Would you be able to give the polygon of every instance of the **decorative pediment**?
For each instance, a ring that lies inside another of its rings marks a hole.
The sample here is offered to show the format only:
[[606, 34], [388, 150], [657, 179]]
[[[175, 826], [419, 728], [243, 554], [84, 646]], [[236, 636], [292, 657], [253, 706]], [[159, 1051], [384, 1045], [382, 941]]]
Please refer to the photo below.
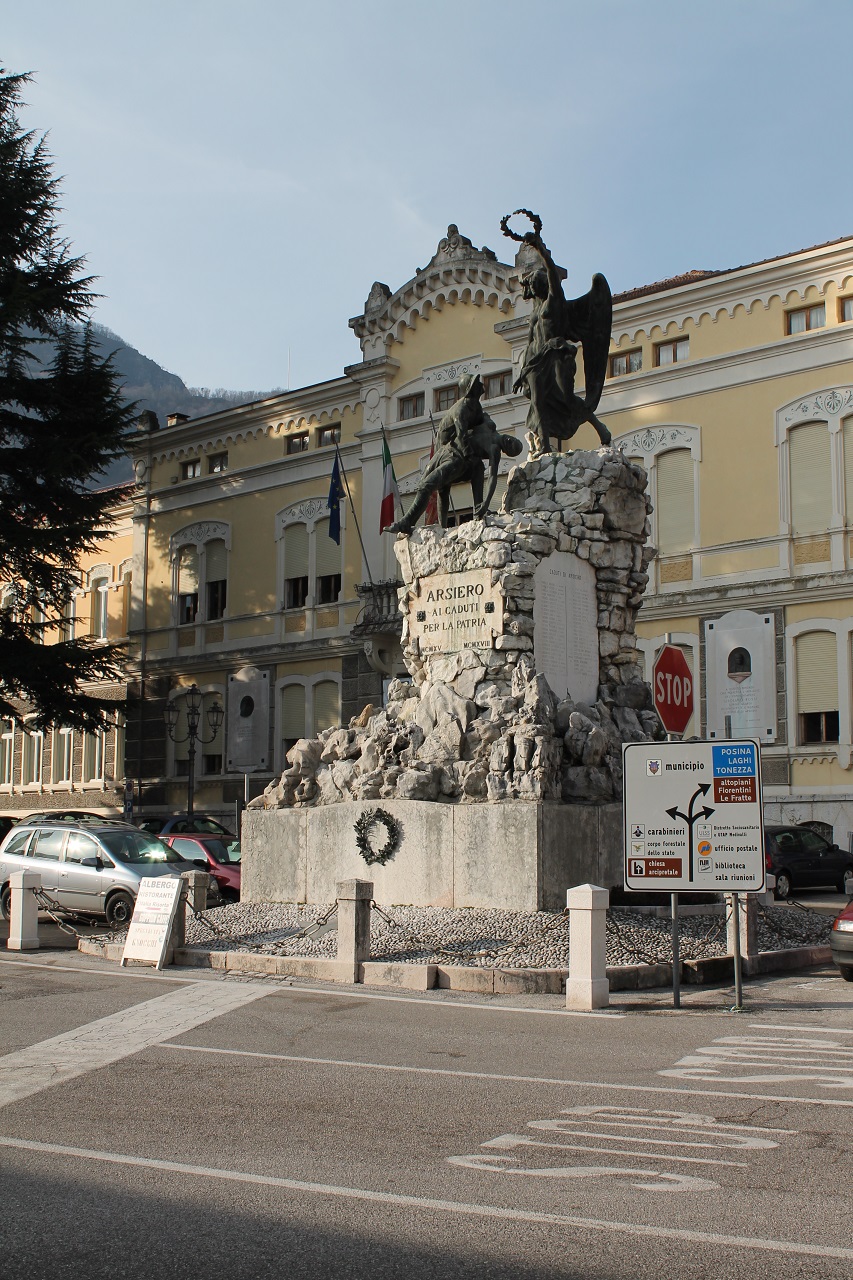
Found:
[[199, 547], [210, 541], [223, 540], [227, 550], [231, 550], [231, 532], [230, 527], [227, 523], [215, 521], [201, 521], [193, 524], [175, 532], [170, 539], [170, 560], [174, 561], [181, 547], [192, 545]]
[[450, 224], [447, 229], [447, 235], [440, 240], [436, 251], [429, 263], [427, 269], [448, 264], [454, 264], [458, 261], [478, 260], [497, 262], [496, 254], [490, 249], [485, 246], [481, 249], [477, 249], [471, 240], [460, 233], [456, 224]]
[[701, 461], [701, 434], [699, 426], [685, 425], [667, 425], [645, 428], [614, 438], [613, 445], [630, 457], [641, 456], [648, 459], [668, 450], [682, 448], [690, 449], [697, 459]]

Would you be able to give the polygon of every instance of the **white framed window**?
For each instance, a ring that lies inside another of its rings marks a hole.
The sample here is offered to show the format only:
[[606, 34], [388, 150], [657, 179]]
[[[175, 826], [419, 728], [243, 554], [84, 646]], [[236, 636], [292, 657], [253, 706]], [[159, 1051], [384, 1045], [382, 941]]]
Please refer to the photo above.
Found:
[[0, 790], [11, 792], [14, 782], [15, 738], [15, 726], [13, 720], [5, 719], [0, 722]]
[[56, 786], [71, 787], [73, 780], [74, 744], [74, 734], [72, 729], [68, 727], [61, 727], [52, 731], [51, 754], [51, 783]]
[[838, 743], [840, 731], [838, 667], [837, 658], [837, 639], [834, 632], [815, 630], [805, 632], [797, 636], [794, 642], [796, 670], [797, 720], [797, 742], [802, 745], [815, 745], [823, 743]]
[[91, 601], [90, 624], [90, 633], [93, 638], [106, 639], [108, 628], [108, 596], [110, 581], [109, 576], [99, 576], [92, 579], [90, 585]]
[[36, 729], [32, 729], [25, 727], [21, 736], [21, 785], [25, 788], [41, 788], [43, 761], [43, 731]]
[[103, 729], [92, 733], [87, 731], [83, 736], [82, 767], [82, 782], [84, 786], [103, 786], [105, 781], [106, 734]]
[[826, 310], [824, 302], [792, 310], [786, 312], [786, 335], [792, 335], [805, 332], [824, 327], [826, 323]]
[[659, 455], [656, 460], [656, 482], [657, 546], [661, 555], [672, 555], [691, 550], [696, 544], [695, 507], [695, 487], [693, 458], [690, 449], [672, 449]]
[[795, 426], [789, 433], [791, 507], [791, 524], [793, 535], [801, 535], [826, 532], [832, 515], [832, 468], [829, 431], [825, 422], [812, 422]]
[[[775, 435], [779, 465], [780, 537], [787, 539], [802, 537], [830, 545], [828, 553], [811, 551], [803, 562], [806, 566], [824, 559], [830, 560], [833, 569], [843, 569], [847, 561], [844, 528], [853, 526], [853, 385], [847, 384], [826, 389], [785, 404], [776, 412]], [[802, 553], [789, 542], [784, 552], [788, 559], [786, 567], [792, 571]]]
[[689, 358], [689, 338], [683, 337], [672, 340], [669, 340], [656, 344], [654, 349], [656, 366], [662, 367], [685, 361]]
[[201, 477], [201, 459], [197, 458], [182, 462], [180, 472], [182, 481]]

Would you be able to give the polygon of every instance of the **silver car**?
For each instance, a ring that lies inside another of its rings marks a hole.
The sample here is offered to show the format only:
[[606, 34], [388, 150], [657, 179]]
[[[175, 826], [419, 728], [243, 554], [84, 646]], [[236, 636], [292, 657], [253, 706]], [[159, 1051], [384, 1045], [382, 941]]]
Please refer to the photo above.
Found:
[[[90, 821], [82, 822], [62, 820], [24, 822], [11, 830], [0, 845], [0, 909], [7, 920], [10, 916], [11, 894], [9, 879], [14, 871], [29, 870], [40, 874], [43, 889], [65, 910], [85, 915], [104, 916], [112, 927], [120, 927], [128, 923], [132, 915], [140, 881], [149, 876], [178, 876], [197, 867], [187, 862], [161, 840], [120, 821]], [[208, 902], [212, 906], [218, 905], [218, 887], [213, 880]]]

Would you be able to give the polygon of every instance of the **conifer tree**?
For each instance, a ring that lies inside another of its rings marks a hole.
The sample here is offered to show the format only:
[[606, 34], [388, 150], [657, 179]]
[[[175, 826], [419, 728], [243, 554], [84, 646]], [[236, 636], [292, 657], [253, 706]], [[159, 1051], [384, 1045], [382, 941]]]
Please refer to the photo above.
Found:
[[117, 706], [80, 687], [120, 678], [119, 649], [104, 642], [67, 636], [64, 623], [73, 591], [79, 586], [77, 567], [82, 554], [97, 547], [112, 521], [113, 508], [127, 491], [97, 489], [98, 479], [121, 453], [133, 410], [122, 401], [112, 362], [98, 351], [86, 325], [93, 302], [92, 279], [84, 274], [84, 259], [73, 255], [57, 224], [59, 180], [54, 176], [44, 137], [21, 128], [18, 115], [28, 75], [10, 74], [0, 67], [0, 716], [17, 718], [32, 712], [38, 725], [59, 724], [94, 730]]

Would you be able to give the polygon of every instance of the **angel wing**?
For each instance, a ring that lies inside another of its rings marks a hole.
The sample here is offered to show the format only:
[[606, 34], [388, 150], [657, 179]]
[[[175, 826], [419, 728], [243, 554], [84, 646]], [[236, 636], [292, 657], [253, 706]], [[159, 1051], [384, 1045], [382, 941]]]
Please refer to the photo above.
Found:
[[602, 274], [596, 273], [593, 277], [590, 291], [577, 299], [566, 301], [570, 339], [582, 345], [585, 389], [584, 404], [594, 412], [599, 403], [605, 381], [612, 326], [612, 295], [608, 282]]

